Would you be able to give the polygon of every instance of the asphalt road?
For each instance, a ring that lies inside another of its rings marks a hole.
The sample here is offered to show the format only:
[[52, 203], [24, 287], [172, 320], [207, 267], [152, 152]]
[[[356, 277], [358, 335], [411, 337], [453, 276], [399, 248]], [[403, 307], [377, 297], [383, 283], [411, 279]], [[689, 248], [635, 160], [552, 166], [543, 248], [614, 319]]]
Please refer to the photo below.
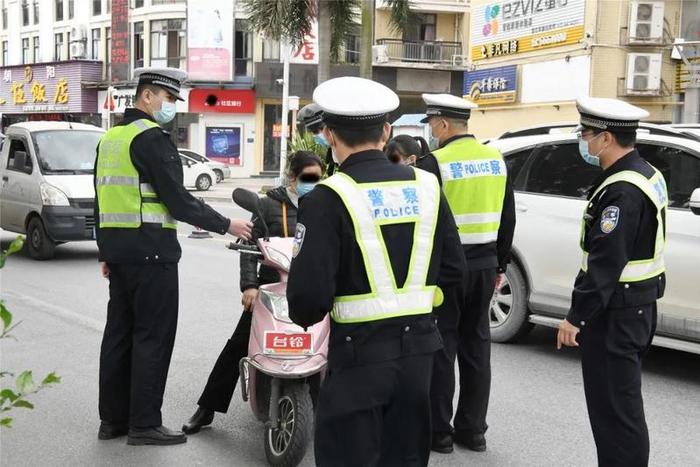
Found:
[[[124, 438], [102, 443], [95, 438], [99, 421], [97, 409], [98, 356], [107, 303], [107, 282], [99, 276], [95, 243], [76, 243], [59, 246], [55, 260], [38, 263], [21, 254], [12, 257], [1, 275], [2, 296], [21, 324], [15, 332], [18, 341], [2, 341], [2, 370], [33, 369], [37, 377], [55, 370], [64, 378], [61, 384], [32, 397], [37, 409], [14, 411], [15, 427], [0, 434], [0, 464], [8, 466], [160, 466], [223, 465], [246, 466], [265, 465], [262, 429], [236, 391], [229, 414], [217, 416], [212, 428], [190, 438], [186, 444], [172, 447], [129, 447]], [[538, 328], [521, 345], [493, 345], [493, 387], [489, 415], [488, 452], [479, 454], [458, 448], [452, 455], [432, 454], [430, 466], [595, 466], [595, 450], [586, 412], [577, 350], [555, 351], [553, 330]], [[178, 333], [163, 406], [164, 424], [177, 429], [191, 414], [212, 366], [241, 314], [237, 254], [224, 249], [224, 237], [203, 240], [188, 240], [189, 226], [181, 226], [183, 257], [180, 267], [181, 302]], [[658, 466], [700, 466], [700, 356], [663, 349], [654, 349], [647, 359], [644, 372], [644, 394], [651, 441], [651, 464]], [[227, 215], [245, 215], [230, 204], [218, 204], [214, 206]], [[4, 232], [0, 238], [4, 248], [13, 236]], [[314, 465], [311, 448], [302, 465]]]

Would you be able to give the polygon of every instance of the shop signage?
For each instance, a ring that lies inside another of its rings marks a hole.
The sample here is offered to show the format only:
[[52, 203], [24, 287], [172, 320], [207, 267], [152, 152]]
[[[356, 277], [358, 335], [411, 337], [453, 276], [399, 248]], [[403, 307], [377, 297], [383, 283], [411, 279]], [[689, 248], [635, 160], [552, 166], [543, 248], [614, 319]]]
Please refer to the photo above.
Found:
[[518, 54], [558, 46], [576, 44], [584, 37], [584, 18], [585, 0], [511, 0], [509, 1], [485, 1], [472, 6], [471, 35], [471, 58], [476, 61], [506, 55]]
[[189, 112], [196, 113], [227, 113], [250, 114], [255, 113], [256, 99], [255, 90], [249, 90], [209, 89], [200, 88], [190, 90], [189, 101]]
[[[112, 89], [111, 93], [107, 90], [99, 90], [97, 97], [97, 110], [92, 110], [101, 113], [106, 113], [110, 112], [119, 114], [124, 112], [126, 108], [135, 106], [136, 88], [132, 87], [130, 88], [120, 88]], [[185, 102], [179, 101], [176, 102], [176, 108], [178, 113], [182, 113], [187, 112], [189, 88], [181, 88], [180, 94], [185, 98]]]
[[0, 112], [8, 114], [58, 112], [66, 112], [89, 113], [94, 112], [97, 91], [93, 89], [83, 89], [82, 81], [99, 81], [102, 71], [100, 62], [61, 62], [23, 66], [16, 66], [0, 68]]
[[111, 13], [111, 55], [110, 59], [111, 79], [112, 82], [129, 81], [130, 60], [129, 7], [129, 0], [112, 0]]
[[188, 42], [188, 72], [190, 80], [217, 80], [225, 81], [231, 79], [231, 60], [233, 45], [233, 24], [234, 12], [236, 8], [235, 1], [207, 0], [187, 1]]
[[290, 63], [303, 64], [318, 64], [318, 22], [314, 21], [312, 24], [311, 30], [304, 36], [302, 44], [291, 51]]
[[514, 103], [516, 101], [517, 83], [517, 66], [513, 65], [468, 72], [464, 72], [464, 78], [463, 97], [468, 98], [481, 106], [485, 105], [504, 104]]
[[243, 161], [241, 150], [241, 127], [214, 127], [206, 126], [206, 157], [223, 163], [232, 166], [243, 166]]

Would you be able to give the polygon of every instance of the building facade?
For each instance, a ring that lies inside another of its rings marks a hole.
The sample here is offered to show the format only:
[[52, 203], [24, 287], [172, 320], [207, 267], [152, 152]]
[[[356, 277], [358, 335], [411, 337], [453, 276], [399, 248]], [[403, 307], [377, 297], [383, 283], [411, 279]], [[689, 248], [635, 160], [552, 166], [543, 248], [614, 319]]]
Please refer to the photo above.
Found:
[[482, 138], [493, 137], [508, 130], [555, 122], [574, 122], [578, 117], [575, 106], [575, 98], [582, 95], [623, 99], [650, 112], [650, 122], [667, 123], [680, 121], [684, 103], [682, 87], [678, 80], [680, 58], [672, 53], [674, 40], [686, 36], [700, 38], [699, 29], [687, 19], [688, 11], [700, 11], [697, 0], [634, 0], [627, 2], [576, 0], [558, 0], [539, 2], [473, 0], [471, 7], [470, 36], [470, 68], [465, 74], [464, 96], [474, 99], [482, 107], [472, 116], [471, 129]]

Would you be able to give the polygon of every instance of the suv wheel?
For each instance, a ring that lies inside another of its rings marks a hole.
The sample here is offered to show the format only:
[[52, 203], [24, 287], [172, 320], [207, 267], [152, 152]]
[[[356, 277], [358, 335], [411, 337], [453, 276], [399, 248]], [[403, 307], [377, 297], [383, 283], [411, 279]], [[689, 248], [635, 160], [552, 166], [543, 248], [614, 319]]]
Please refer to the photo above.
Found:
[[53, 258], [55, 251], [55, 243], [49, 237], [43, 225], [43, 223], [39, 217], [33, 217], [29, 222], [27, 228], [27, 241], [25, 242], [30, 256], [34, 259], [39, 260], [45, 260]]
[[212, 183], [210, 176], [205, 174], [202, 174], [197, 177], [195, 185], [197, 190], [200, 191], [207, 191], [211, 187]]
[[526, 284], [522, 273], [517, 264], [511, 262], [506, 272], [504, 281], [500, 288], [495, 291], [490, 308], [490, 321], [491, 341], [496, 342], [511, 342], [526, 335], [533, 326], [528, 320], [527, 297], [528, 293]]

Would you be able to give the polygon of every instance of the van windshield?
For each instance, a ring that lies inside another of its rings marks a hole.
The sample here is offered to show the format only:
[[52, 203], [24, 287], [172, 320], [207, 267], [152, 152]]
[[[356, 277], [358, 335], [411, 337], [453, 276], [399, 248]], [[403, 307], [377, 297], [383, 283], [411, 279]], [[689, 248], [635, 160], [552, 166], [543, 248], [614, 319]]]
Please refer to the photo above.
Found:
[[52, 130], [33, 133], [36, 153], [42, 173], [47, 174], [93, 174], [97, 145], [103, 133], [96, 131], [66, 130]]

